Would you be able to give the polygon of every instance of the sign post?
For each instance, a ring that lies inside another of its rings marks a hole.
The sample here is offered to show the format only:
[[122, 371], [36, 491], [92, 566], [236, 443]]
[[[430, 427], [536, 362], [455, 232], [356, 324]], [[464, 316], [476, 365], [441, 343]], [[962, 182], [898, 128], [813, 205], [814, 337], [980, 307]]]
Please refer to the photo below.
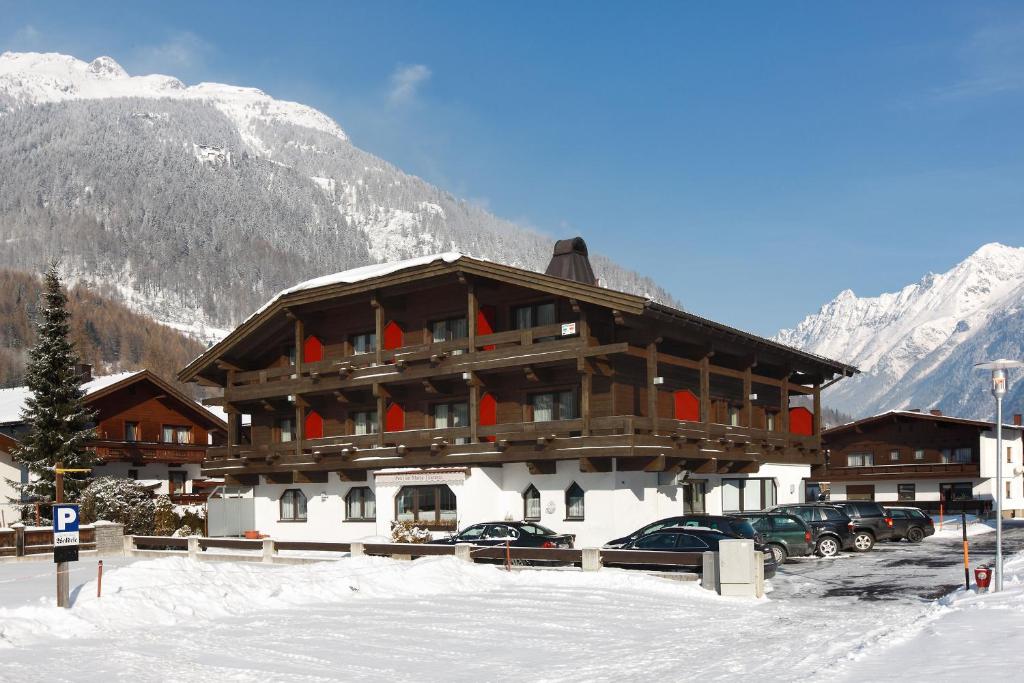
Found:
[[57, 607], [70, 607], [69, 592], [69, 562], [78, 561], [80, 537], [79, 532], [79, 505], [61, 504], [54, 504], [53, 509], [53, 535], [54, 561], [57, 566]]

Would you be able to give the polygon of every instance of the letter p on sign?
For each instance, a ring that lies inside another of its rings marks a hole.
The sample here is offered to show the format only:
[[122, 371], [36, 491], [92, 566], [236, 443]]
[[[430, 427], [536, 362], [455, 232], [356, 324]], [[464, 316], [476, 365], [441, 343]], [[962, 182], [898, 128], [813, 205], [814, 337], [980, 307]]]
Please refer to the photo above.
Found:
[[56, 532], [67, 532], [78, 531], [79, 527], [78, 520], [78, 511], [77, 506], [55, 506], [55, 512], [54, 523]]

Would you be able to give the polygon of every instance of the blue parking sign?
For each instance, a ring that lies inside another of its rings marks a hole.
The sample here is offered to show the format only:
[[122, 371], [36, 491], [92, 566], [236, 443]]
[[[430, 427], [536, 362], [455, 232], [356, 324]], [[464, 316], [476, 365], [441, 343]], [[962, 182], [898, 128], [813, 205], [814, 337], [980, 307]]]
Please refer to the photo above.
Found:
[[77, 561], [80, 541], [79, 526], [79, 505], [60, 504], [52, 507], [53, 518], [53, 534], [54, 562], [60, 562]]

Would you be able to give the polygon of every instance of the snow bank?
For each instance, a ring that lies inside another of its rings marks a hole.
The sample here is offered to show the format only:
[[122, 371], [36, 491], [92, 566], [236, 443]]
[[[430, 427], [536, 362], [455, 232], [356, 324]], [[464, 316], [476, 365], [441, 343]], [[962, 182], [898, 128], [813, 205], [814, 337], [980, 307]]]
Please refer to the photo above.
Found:
[[486, 593], [501, 589], [514, 589], [517, 585], [582, 586], [610, 588], [641, 585], [667, 596], [699, 595], [705, 599], [720, 599], [701, 587], [612, 571], [591, 574], [532, 571], [508, 573], [495, 566], [470, 564], [450, 557], [426, 558], [413, 562], [367, 557], [295, 566], [266, 565], [258, 563], [200, 562], [179, 556], [136, 562], [105, 574], [102, 600], [95, 597], [95, 580], [82, 585], [71, 610], [56, 610], [53, 597], [40, 598], [36, 605], [0, 609], [0, 648], [22, 647], [48, 640], [102, 636], [110, 637], [152, 626], [197, 628], [202, 622], [255, 612], [305, 606], [324, 606], [352, 600], [407, 598], [469, 593]]

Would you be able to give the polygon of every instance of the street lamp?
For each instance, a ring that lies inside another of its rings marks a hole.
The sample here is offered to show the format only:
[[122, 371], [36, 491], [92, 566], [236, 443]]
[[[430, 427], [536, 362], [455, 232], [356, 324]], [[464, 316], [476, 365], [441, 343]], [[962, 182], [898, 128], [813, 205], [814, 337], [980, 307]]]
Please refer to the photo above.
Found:
[[994, 591], [998, 592], [1002, 590], [1003, 584], [1002, 539], [1002, 494], [1003, 488], [1002, 465], [1003, 458], [1002, 431], [1002, 400], [1007, 391], [1007, 369], [1024, 367], [1024, 362], [1013, 360], [1001, 359], [974, 365], [976, 369], [991, 371], [992, 383], [992, 393], [996, 400], [996, 434], [997, 438], [996, 453], [996, 477], [997, 481], [994, 494], [996, 505], [996, 550]]

